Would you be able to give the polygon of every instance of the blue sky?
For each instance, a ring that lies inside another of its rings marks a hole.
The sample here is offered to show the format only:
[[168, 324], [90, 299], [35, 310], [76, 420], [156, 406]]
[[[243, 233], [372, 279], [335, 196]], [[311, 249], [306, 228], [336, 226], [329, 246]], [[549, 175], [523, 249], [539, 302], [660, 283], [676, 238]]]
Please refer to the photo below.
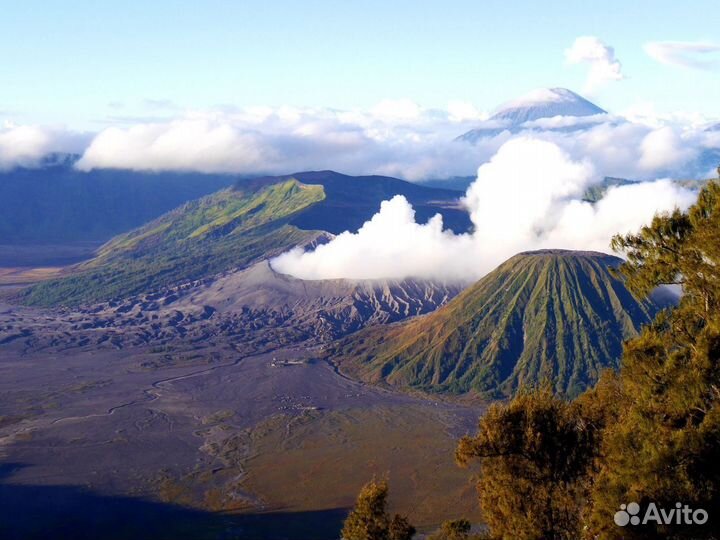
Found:
[[641, 102], [651, 102], [659, 111], [697, 111], [713, 117], [719, 116], [720, 70], [690, 69], [663, 64], [649, 57], [642, 45], [654, 41], [713, 42], [720, 28], [720, 11], [715, 0], [582, 3], [578, 2], [424, 1], [233, 1], [173, 2], [165, 0], [140, 1], [0, 1], [0, 59], [0, 120], [64, 124], [83, 129], [100, 130], [112, 116], [148, 116], [172, 113], [171, 102], [184, 109], [216, 106], [279, 105], [365, 108], [387, 98], [408, 98], [426, 107], [444, 107], [450, 99], [468, 100], [484, 111], [536, 87], [561, 86], [581, 91], [588, 70], [585, 65], [566, 65], [564, 52], [578, 36], [593, 35], [614, 48], [627, 79], [606, 84], [591, 97], [603, 107], [617, 111]]

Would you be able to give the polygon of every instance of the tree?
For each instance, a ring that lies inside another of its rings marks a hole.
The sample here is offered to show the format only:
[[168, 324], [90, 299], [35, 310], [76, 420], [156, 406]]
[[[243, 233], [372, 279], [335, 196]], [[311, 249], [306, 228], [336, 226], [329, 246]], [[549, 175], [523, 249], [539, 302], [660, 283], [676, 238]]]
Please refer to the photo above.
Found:
[[387, 511], [388, 483], [384, 480], [372, 480], [363, 487], [358, 496], [355, 506], [345, 521], [342, 532], [342, 540], [410, 540], [416, 532], [415, 528], [410, 524], [406, 517], [396, 514], [391, 518]]
[[414, 536], [416, 529], [411, 525], [406, 517], [401, 515], [395, 514], [390, 522], [388, 533], [389, 540], [409, 540]]
[[[614, 527], [610, 518], [622, 502], [654, 502], [658, 505], [673, 508], [677, 502], [704, 509], [712, 515], [720, 512], [720, 184], [711, 181], [700, 193], [696, 204], [687, 211], [657, 217], [637, 234], [614, 238], [613, 246], [627, 250], [628, 262], [620, 269], [632, 291], [641, 295], [661, 284], [682, 283], [683, 295], [677, 308], [662, 314], [635, 339], [626, 344], [619, 376], [620, 396], [616, 402], [617, 416], [605, 427], [592, 494], [592, 508], [588, 521], [588, 535], [610, 538], [632, 534]], [[713, 537], [712, 524], [705, 528], [680, 524], [656, 526], [633, 528], [634, 535], [640, 537]]]
[[479, 461], [480, 467], [477, 484], [480, 505], [492, 538], [513, 539], [534, 539], [541, 538], [576, 539], [580, 535], [582, 502], [587, 490], [586, 479], [596, 447], [596, 430], [582, 419], [582, 406], [567, 402], [553, 395], [549, 389], [521, 393], [508, 404], [494, 404], [480, 421], [478, 432], [474, 437], [463, 437], [455, 451], [458, 464], [465, 465], [472, 461]]
[[481, 465], [478, 487], [480, 502], [493, 538], [717, 538], [717, 527], [712, 517], [705, 526], [680, 523], [642, 525], [624, 528], [614, 525], [613, 516], [623, 503], [651, 503], [674, 510], [677, 503], [703, 509], [711, 516], [720, 516], [720, 182], [710, 182], [701, 190], [696, 204], [687, 210], [657, 216], [636, 234], [614, 237], [612, 247], [626, 252], [627, 260], [618, 271], [636, 296], [646, 295], [661, 285], [681, 285], [683, 293], [678, 306], [662, 313], [637, 337], [625, 343], [619, 374], [604, 372], [596, 387], [568, 404], [544, 390], [521, 394], [507, 405], [493, 405], [480, 423], [478, 435], [461, 439], [456, 453], [461, 464], [477, 458]]
[[466, 519], [444, 521], [439, 531], [429, 537], [428, 540], [479, 540], [483, 537], [476, 535], [471, 535], [471, 523]]

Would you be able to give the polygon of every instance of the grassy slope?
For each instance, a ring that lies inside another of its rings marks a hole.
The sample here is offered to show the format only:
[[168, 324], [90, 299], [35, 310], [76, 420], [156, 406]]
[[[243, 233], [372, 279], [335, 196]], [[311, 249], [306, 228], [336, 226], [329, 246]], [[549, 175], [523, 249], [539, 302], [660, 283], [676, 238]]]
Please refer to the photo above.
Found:
[[474, 391], [490, 396], [510, 395], [523, 384], [535, 384], [546, 379], [552, 382], [557, 391], [576, 394], [595, 380], [602, 368], [616, 365], [621, 354], [622, 340], [637, 333], [642, 325], [650, 321], [659, 308], [650, 301], [637, 301], [609, 271], [620, 259], [600, 254], [564, 252], [538, 252], [514, 256], [437, 312], [381, 332], [371, 329], [345, 341], [336, 352], [342, 360], [345, 369], [366, 379], [413, 387], [424, 390], [456, 393]]
[[291, 179], [285, 182], [242, 189], [229, 188], [184, 205], [133, 231], [116, 237], [102, 247], [95, 258], [74, 268], [70, 276], [35, 285], [25, 293], [24, 302], [33, 305], [70, 305], [102, 300], [144, 292], [182, 281], [202, 278], [235, 267], [245, 266], [261, 258], [275, 254], [317, 236], [313, 231], [302, 231], [288, 224], [289, 219], [325, 197], [322, 186], [306, 185]]
[[106, 241], [115, 235], [139, 226], [186, 202], [212, 193], [231, 185], [237, 181], [237, 176], [191, 173], [158, 173], [116, 170], [95, 170], [88, 172], [76, 171], [71, 164], [34, 169], [17, 169], [0, 172], [0, 244], [56, 244], [81, 241]]
[[470, 225], [467, 213], [457, 207], [458, 192], [427, 188], [389, 177], [352, 177], [329, 171], [318, 171], [240, 181], [235, 186], [186, 204], [137, 229], [116, 237], [103, 246], [94, 259], [75, 267], [63, 278], [38, 285], [26, 291], [24, 301], [33, 305], [74, 305], [146, 292], [184, 281], [206, 277], [231, 268], [244, 266], [315, 238], [318, 231], [337, 232], [356, 229], [376, 212], [381, 202], [399, 193], [405, 195], [415, 206], [418, 219], [422, 221], [439, 212], [443, 214], [446, 224], [458, 231], [466, 231]]

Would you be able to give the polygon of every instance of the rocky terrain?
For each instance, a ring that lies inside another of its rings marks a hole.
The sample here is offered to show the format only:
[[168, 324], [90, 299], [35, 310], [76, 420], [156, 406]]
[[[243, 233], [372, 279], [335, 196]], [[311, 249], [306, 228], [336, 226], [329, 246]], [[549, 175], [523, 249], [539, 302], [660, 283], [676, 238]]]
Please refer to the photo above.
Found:
[[457, 294], [460, 286], [416, 281], [302, 281], [275, 273], [265, 261], [249, 268], [147, 294], [69, 309], [40, 309], [0, 303], [0, 462], [0, 537], [14, 539], [44, 538], [51, 529], [61, 538], [133, 538], [150, 533], [157, 539], [288, 538], [314, 540], [333, 539], [357, 490], [371, 475], [392, 474], [401, 493], [395, 503], [421, 527], [431, 528], [448, 515], [475, 515], [471, 481], [451, 462], [456, 439], [471, 430], [481, 410], [476, 404], [447, 403], [438, 399], [390, 392], [343, 377], [333, 365], [320, 359], [324, 345], [347, 332], [431, 311]]
[[156, 292], [74, 308], [44, 310], [6, 304], [0, 308], [0, 345], [26, 352], [49, 349], [90, 348], [161, 347], [180, 340], [187, 346], [219, 342], [240, 346], [249, 353], [300, 343], [310, 346], [328, 342], [370, 325], [388, 323], [429, 312], [446, 303], [463, 289], [458, 284], [411, 280], [350, 281], [344, 280], [304, 281], [276, 273], [265, 260], [245, 270], [229, 272], [217, 278], [193, 281]]

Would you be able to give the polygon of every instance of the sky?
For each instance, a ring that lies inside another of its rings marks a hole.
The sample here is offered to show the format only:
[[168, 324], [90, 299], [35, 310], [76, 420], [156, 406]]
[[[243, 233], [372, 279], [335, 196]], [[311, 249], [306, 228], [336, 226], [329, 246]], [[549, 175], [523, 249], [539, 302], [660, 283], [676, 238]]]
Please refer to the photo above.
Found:
[[[698, 193], [671, 180], [713, 178], [720, 158], [720, 12], [716, 1], [608, 0], [602, 2], [465, 0], [263, 1], [106, 1], [0, 1], [0, 170], [41, 166], [49, 152], [68, 152], [80, 155], [73, 166], [82, 171], [96, 168], [217, 172], [252, 175], [330, 169], [349, 174], [380, 174], [416, 181], [469, 177], [471, 182], [460, 202], [475, 226], [469, 234], [457, 234], [444, 228], [440, 215], [418, 224], [412, 206], [400, 195], [384, 201], [374, 216], [357, 231], [348, 231], [314, 251], [293, 250], [272, 261], [277, 270], [304, 278], [351, 277], [441, 277], [474, 280], [514, 252], [545, 247], [608, 250], [612, 234], [636, 230], [657, 212], [688, 208]], [[490, 115], [507, 100], [546, 113], [506, 124]], [[612, 188], [594, 205], [584, 200], [585, 191], [607, 177], [631, 179], [637, 182]], [[554, 88], [567, 88], [591, 100], [606, 112], [577, 113], [585, 102]], [[479, 127], [479, 137], [458, 138]]]
[[579, 91], [586, 89], [587, 65], [569, 63], [564, 54], [578, 36], [595, 36], [611, 47], [622, 65], [623, 79], [593, 90], [592, 100], [613, 113], [642, 105], [661, 112], [684, 111], [719, 117], [720, 73], [717, 68], [718, 54], [705, 53], [700, 56], [710, 65], [694, 68], [664, 63], [648, 53], [647, 45], [659, 42], [719, 43], [720, 13], [715, 0], [686, 1], [606, 1], [594, 5], [571, 1], [361, 1], [217, 1], [189, 2], [160, 0], [138, 2], [28, 0], [0, 2], [0, 121], [28, 124], [61, 125], [93, 132], [113, 123], [169, 117], [182, 110], [218, 107], [279, 106], [367, 109], [386, 99], [407, 99], [427, 108], [443, 108], [453, 99], [474, 104], [479, 110], [490, 111], [501, 102], [539, 87], [560, 86]]

